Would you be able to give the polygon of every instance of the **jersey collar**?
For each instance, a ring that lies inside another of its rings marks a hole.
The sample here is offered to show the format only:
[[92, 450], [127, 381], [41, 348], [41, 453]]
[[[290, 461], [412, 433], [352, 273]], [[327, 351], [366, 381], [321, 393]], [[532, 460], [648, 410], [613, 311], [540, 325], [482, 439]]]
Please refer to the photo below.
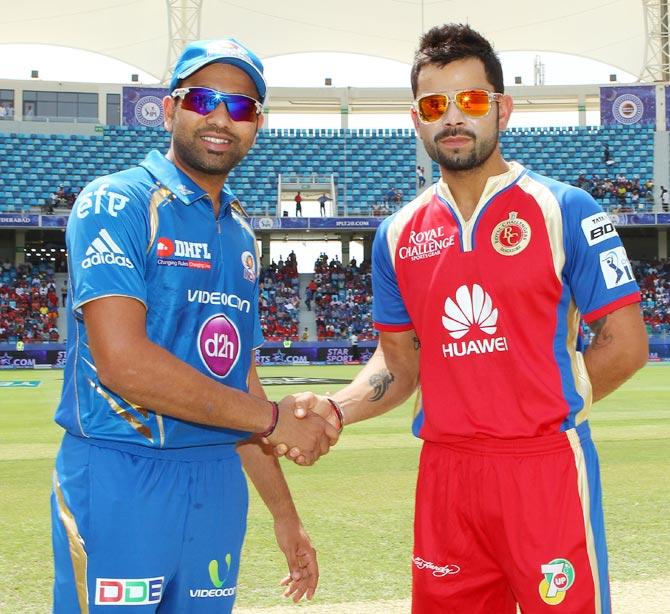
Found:
[[[488, 178], [479, 200], [475, 213], [497, 193], [501, 191], [517, 181], [526, 169], [522, 165], [515, 161], [507, 162], [508, 170], [501, 174], [489, 177]], [[437, 193], [449, 202], [454, 203], [455, 201], [447, 183], [441, 177], [436, 186]]]
[[[152, 150], [140, 164], [144, 168], [156, 179], [165, 186], [184, 204], [191, 205], [208, 194], [188, 176], [157, 150]], [[224, 185], [220, 195], [222, 210], [228, 210], [232, 202], [238, 200], [228, 186]]]

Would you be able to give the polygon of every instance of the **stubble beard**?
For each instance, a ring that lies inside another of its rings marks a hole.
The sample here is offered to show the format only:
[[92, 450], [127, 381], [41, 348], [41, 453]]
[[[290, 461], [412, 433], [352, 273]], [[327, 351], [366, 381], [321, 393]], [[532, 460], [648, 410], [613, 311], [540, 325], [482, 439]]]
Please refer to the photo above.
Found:
[[[498, 133], [496, 132], [489, 138], [479, 138], [470, 131], [447, 129], [437, 134], [432, 141], [424, 144], [429, 157], [433, 160], [442, 168], [449, 171], [468, 171], [482, 166], [494, 153], [498, 145]], [[454, 149], [453, 153], [448, 154], [439, 147], [438, 141], [443, 138], [458, 135], [466, 136], [472, 139], [472, 149], [468, 152]]]
[[209, 175], [227, 175], [239, 164], [247, 152], [242, 152], [239, 140], [232, 137], [228, 134], [222, 134], [220, 138], [227, 138], [231, 140], [232, 144], [228, 151], [219, 153], [204, 150], [203, 143], [198, 134], [193, 135], [190, 139], [180, 139], [173, 133], [173, 147], [178, 158], [181, 162], [197, 172]]

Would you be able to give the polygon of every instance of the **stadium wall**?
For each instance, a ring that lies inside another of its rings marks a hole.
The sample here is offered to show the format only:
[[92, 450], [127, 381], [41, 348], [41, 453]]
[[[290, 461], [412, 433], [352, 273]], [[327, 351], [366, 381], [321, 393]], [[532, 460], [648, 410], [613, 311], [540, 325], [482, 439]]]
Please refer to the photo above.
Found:
[[[286, 348], [282, 343], [266, 342], [262, 347], [256, 350], [256, 361], [258, 365], [293, 365], [320, 364], [327, 365], [359, 363], [367, 362], [376, 347], [376, 342], [360, 342], [359, 347], [359, 359], [354, 361], [354, 352], [349, 342], [295, 342]], [[17, 351], [14, 344], [0, 344], [0, 369], [36, 369], [63, 368], [65, 363], [65, 344], [26, 344], [24, 351]]]
[[[376, 348], [376, 342], [360, 342], [359, 347], [359, 357], [355, 361], [353, 348], [347, 342], [295, 342], [288, 348], [279, 343], [267, 342], [264, 346], [256, 350], [256, 365], [267, 366], [362, 364], [367, 362]], [[0, 343], [0, 370], [13, 369], [40, 369], [63, 368], [65, 364], [65, 346], [61, 344], [28, 345], [23, 351], [17, 351], [13, 345]], [[670, 336], [659, 336], [650, 338], [649, 362], [670, 362]]]

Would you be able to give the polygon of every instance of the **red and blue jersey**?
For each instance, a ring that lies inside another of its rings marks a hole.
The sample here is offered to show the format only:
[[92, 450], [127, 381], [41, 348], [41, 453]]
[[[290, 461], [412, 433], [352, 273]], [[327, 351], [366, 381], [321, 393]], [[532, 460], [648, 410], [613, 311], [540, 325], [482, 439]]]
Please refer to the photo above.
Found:
[[422, 406], [414, 421], [414, 433], [423, 439], [440, 442], [462, 437], [530, 437], [546, 435], [575, 427], [586, 419], [591, 403], [591, 388], [582, 353], [579, 335], [581, 318], [589, 323], [640, 299], [630, 263], [611, 220], [586, 192], [529, 171], [515, 162], [506, 173], [489, 178], [472, 218], [464, 221], [445, 182], [441, 181], [383, 222], [373, 244], [373, 314], [376, 328], [382, 331], [415, 331], [421, 343], [420, 362]]

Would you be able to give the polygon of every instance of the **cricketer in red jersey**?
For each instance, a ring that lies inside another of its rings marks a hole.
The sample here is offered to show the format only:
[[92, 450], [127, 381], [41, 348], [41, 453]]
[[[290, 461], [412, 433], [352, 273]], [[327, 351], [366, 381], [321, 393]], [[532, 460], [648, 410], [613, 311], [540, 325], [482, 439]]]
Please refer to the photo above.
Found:
[[[497, 134], [507, 126], [513, 104], [504, 93], [502, 67], [489, 42], [466, 25], [445, 25], [424, 34], [412, 71], [413, 104], [411, 112], [416, 131], [431, 158], [441, 166], [441, 180], [382, 223], [373, 245], [374, 320], [381, 337], [377, 351], [353, 383], [334, 395], [335, 406], [324, 397], [316, 408], [337, 426], [379, 415], [408, 398], [420, 383], [423, 404], [414, 421], [414, 431], [423, 441], [416, 496], [412, 605], [413, 613], [514, 614], [518, 604], [523, 613], [591, 614], [611, 612], [598, 461], [586, 419], [592, 403], [610, 393], [646, 363], [648, 344], [639, 308], [639, 292], [623, 247], [610, 220], [587, 193], [503, 160]], [[595, 334], [588, 348], [583, 352], [578, 334], [581, 317]], [[300, 462], [299, 449], [287, 453]]]

